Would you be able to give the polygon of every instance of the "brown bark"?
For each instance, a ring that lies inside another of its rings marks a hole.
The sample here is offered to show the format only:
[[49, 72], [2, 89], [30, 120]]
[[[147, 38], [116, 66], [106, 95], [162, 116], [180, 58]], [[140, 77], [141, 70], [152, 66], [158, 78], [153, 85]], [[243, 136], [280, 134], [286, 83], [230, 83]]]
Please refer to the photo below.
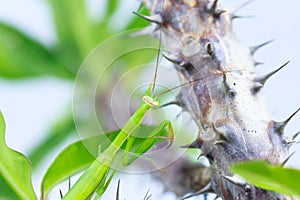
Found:
[[263, 77], [258, 77], [254, 72], [255, 62], [252, 56], [258, 48], [249, 48], [241, 44], [236, 38], [232, 28], [233, 14], [220, 8], [216, 1], [212, 3], [207, 0], [144, 0], [145, 5], [149, 8], [151, 14], [149, 18], [157, 28], [152, 34], [160, 38], [167, 53], [167, 59], [173, 62], [182, 83], [191, 82], [182, 87], [177, 99], [178, 103], [185, 111], [189, 112], [199, 127], [199, 136], [191, 146], [200, 148], [203, 155], [209, 159], [211, 166], [211, 190], [223, 199], [289, 199], [283, 195], [258, 188], [235, 177], [230, 171], [230, 166], [235, 162], [247, 160], [265, 160], [273, 164], [281, 164], [288, 156], [288, 141], [283, 132], [284, 127], [289, 119], [285, 122], [274, 122], [269, 116], [260, 92], [264, 84], [273, 72]]

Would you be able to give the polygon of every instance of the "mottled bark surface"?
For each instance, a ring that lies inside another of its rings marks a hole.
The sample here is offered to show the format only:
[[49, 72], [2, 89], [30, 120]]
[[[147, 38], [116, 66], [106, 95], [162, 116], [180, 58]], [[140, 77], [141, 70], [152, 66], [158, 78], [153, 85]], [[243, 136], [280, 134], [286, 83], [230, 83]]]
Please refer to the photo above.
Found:
[[160, 38], [164, 47], [167, 51], [166, 58], [173, 62], [182, 83], [191, 82], [182, 87], [178, 96], [177, 101], [185, 111], [189, 112], [199, 127], [199, 136], [192, 146], [200, 148], [203, 155], [209, 159], [211, 166], [211, 190], [223, 199], [288, 199], [283, 195], [257, 188], [236, 178], [230, 171], [230, 166], [236, 162], [246, 160], [265, 160], [275, 164], [281, 164], [288, 156], [288, 142], [283, 133], [285, 123], [274, 122], [269, 116], [261, 96], [261, 90], [265, 82], [273, 73], [267, 75], [263, 77], [259, 77], [254, 73], [255, 63], [253, 55], [257, 48], [249, 48], [243, 45], [237, 40], [232, 28], [233, 14], [222, 9], [217, 3], [206, 0], [144, 0], [145, 5], [149, 8], [151, 14], [149, 18], [157, 28], [152, 34]]

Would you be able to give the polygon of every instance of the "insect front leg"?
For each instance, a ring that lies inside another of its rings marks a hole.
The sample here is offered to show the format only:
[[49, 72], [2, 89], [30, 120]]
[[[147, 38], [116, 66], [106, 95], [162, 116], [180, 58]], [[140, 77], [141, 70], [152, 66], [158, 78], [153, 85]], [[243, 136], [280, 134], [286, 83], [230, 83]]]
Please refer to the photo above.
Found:
[[126, 152], [123, 158], [123, 165], [128, 166], [143, 154], [147, 151], [155, 144], [160, 141], [165, 140], [171, 141], [169, 146], [168, 144], [168, 148], [172, 143], [174, 138], [174, 133], [172, 125], [170, 121], [166, 120], [162, 121], [157, 127], [154, 128], [150, 127], [142, 129], [143, 133], [144, 134], [148, 132], [149, 132], [147, 139], [138, 137], [138, 134], [142, 134], [140, 132], [135, 136], [130, 136], [128, 139], [124, 149]]

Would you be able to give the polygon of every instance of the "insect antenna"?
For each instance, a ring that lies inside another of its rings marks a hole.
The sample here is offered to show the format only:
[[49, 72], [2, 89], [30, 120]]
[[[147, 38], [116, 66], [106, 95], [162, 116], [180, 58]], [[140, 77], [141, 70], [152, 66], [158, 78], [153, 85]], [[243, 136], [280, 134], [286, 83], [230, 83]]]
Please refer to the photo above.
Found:
[[[159, 61], [161, 50], [161, 44], [162, 36], [162, 32], [161, 27], [162, 29], [162, 23], [163, 23], [162, 21], [159, 25], [159, 41], [157, 54], [156, 63], [154, 75], [153, 79], [151, 83], [151, 95], [153, 96], [156, 83], [157, 76], [158, 70]], [[164, 10], [165, 4], [165, 0], [164, 0], [162, 6], [163, 7], [162, 12], [162, 16], [164, 16]]]
[[[228, 70], [230, 71], [225, 71], [213, 74], [209, 76], [203, 77], [201, 77], [197, 79], [192, 80], [176, 86], [166, 90], [156, 95], [155, 98], [156, 98], [172, 91], [176, 89], [189, 84], [194, 83], [207, 78], [217, 75], [224, 75], [225, 73], [229, 73], [235, 71], [244, 71], [242, 70]], [[161, 105], [160, 107], [163, 107], [174, 104], [179, 105], [179, 102], [175, 101], [171, 101], [171, 102]]]
[[156, 97], [158, 97], [174, 90], [181, 87], [189, 84], [192, 83], [196, 82], [202, 79], [204, 79], [204, 77], [201, 77], [201, 78], [193, 80], [187, 82], [176, 86], [166, 90], [156, 95]]

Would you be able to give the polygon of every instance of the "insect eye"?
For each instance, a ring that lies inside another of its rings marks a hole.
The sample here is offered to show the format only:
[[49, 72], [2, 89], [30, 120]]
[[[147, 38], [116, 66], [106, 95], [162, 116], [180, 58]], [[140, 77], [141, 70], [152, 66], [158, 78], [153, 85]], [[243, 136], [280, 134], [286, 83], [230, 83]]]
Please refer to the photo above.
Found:
[[144, 102], [152, 107], [156, 107], [155, 108], [160, 106], [160, 103], [152, 98], [153, 97], [148, 96], [144, 96], [143, 99]]

